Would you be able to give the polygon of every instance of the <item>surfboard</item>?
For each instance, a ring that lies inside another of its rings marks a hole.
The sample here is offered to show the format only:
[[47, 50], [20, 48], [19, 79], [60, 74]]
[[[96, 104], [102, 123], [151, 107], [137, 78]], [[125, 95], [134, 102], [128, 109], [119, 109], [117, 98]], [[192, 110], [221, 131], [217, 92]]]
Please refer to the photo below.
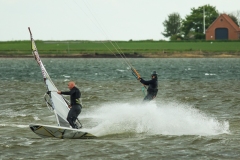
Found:
[[54, 126], [48, 125], [34, 124], [30, 124], [29, 126], [32, 131], [39, 136], [43, 138], [52, 138], [69, 139], [90, 139], [95, 138], [97, 137], [89, 133], [84, 131], [81, 129], [73, 129], [66, 127]]

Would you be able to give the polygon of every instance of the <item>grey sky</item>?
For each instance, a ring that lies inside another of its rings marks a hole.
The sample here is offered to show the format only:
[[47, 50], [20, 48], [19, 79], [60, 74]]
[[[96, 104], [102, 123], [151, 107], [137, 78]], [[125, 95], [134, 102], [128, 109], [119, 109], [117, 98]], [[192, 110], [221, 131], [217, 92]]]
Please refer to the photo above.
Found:
[[167, 15], [173, 12], [179, 12], [182, 18], [189, 14], [192, 7], [196, 8], [202, 5], [209, 4], [215, 6], [219, 12], [232, 12], [240, 9], [240, 0], [232, 0], [228, 1], [216, 0], [0, 0], [0, 17], [1, 21], [0, 28], [0, 41], [13, 40], [28, 40], [29, 38], [27, 27], [31, 27], [32, 32], [35, 39], [48, 40], [104, 40], [108, 39], [115, 40], [127, 40], [132, 39], [134, 40], [149, 39], [159, 40], [164, 38], [161, 34], [163, 31], [163, 27], [162, 22], [166, 19]]

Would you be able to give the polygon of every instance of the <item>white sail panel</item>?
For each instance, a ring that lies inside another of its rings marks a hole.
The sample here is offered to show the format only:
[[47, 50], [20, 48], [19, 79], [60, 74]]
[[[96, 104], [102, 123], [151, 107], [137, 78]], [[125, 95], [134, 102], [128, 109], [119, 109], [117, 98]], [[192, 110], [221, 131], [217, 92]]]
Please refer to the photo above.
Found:
[[50, 94], [52, 106], [55, 111], [58, 117], [59, 115], [61, 118], [57, 117], [59, 118], [56, 117], [59, 125], [61, 126], [68, 127], [69, 127], [69, 124], [66, 119], [67, 117], [67, 115], [69, 111], [68, 105], [64, 99], [63, 98], [61, 94], [60, 96], [57, 92], [56, 93], [57, 89], [53, 84], [47, 77], [45, 81], [47, 86], [48, 91], [51, 91]]

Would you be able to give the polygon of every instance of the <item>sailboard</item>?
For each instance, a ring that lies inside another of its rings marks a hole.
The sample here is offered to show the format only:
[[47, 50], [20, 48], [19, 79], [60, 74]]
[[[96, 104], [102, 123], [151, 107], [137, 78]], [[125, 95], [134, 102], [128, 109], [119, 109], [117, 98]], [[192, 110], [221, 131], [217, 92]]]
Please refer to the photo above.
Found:
[[95, 136], [89, 133], [81, 131], [74, 129], [72, 129], [68, 127], [61, 127], [48, 125], [34, 124], [30, 124], [29, 126], [31, 130], [39, 136], [43, 138], [48, 138], [53, 137], [51, 138], [69, 139], [86, 139], [95, 138]]
[[[42, 62], [38, 53], [38, 51], [30, 29], [28, 27], [29, 31], [31, 40], [31, 45], [32, 53], [41, 70], [44, 82], [46, 86], [47, 92], [45, 96], [46, 105], [52, 110], [56, 118], [57, 126], [46, 125], [34, 124], [30, 124], [29, 126], [32, 131], [36, 134], [43, 138], [51, 137], [60, 138], [79, 139], [94, 138], [95, 136], [89, 133], [85, 132], [81, 129], [73, 129], [70, 126], [67, 120], [67, 116], [70, 109], [69, 108], [69, 103], [63, 96], [58, 94], [57, 92], [58, 90], [51, 79]], [[76, 124], [79, 128], [81, 128], [81, 124], [80, 121], [77, 121]]]

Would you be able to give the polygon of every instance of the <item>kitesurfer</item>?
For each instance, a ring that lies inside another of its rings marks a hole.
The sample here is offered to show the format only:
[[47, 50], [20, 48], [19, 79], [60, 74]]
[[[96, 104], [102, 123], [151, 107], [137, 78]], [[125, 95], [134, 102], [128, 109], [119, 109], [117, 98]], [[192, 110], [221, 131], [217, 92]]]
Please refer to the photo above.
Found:
[[156, 96], [158, 91], [158, 84], [157, 75], [156, 71], [153, 71], [151, 75], [152, 79], [148, 81], [146, 81], [140, 77], [139, 80], [142, 84], [147, 85], [148, 85], [147, 94], [144, 99], [143, 101], [149, 101], [153, 100]]
[[63, 91], [59, 91], [56, 93], [66, 95], [70, 95], [70, 102], [71, 102], [69, 107], [70, 109], [69, 114], [68, 112], [67, 120], [72, 127], [73, 128], [79, 129], [78, 128], [78, 127], [75, 123], [76, 120], [78, 116], [81, 112], [82, 107], [80, 103], [81, 92], [80, 91], [75, 85], [76, 84], [72, 81], [68, 83], [68, 87], [70, 90], [71, 91], [61, 92]]

